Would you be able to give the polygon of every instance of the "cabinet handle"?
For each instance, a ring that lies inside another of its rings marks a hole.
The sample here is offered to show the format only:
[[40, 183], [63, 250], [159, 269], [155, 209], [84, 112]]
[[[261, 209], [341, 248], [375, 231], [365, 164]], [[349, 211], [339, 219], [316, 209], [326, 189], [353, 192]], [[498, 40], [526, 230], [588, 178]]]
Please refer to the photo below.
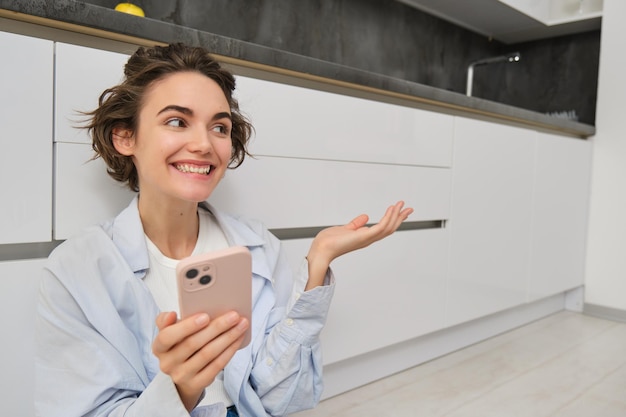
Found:
[[62, 243], [62, 240], [56, 240], [48, 242], [20, 243], [18, 244], [0, 244], [0, 261], [25, 260], [29, 259], [46, 258], [48, 257], [52, 250]]
[[[331, 226], [318, 226], [316, 227], [305, 227], [285, 228], [281, 228], [269, 229], [275, 236], [281, 240], [313, 238], [322, 230]], [[398, 227], [397, 231], [419, 230], [424, 229], [430, 229], [445, 228], [445, 220], [429, 220], [427, 221], [414, 221], [404, 222]], [[371, 227], [373, 223], [365, 225]]]

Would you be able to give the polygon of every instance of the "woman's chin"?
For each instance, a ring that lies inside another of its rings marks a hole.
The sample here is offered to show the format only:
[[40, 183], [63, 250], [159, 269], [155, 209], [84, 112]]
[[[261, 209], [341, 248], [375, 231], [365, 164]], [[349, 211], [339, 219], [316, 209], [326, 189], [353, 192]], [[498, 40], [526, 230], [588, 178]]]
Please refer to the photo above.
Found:
[[203, 189], [192, 190], [188, 190], [185, 196], [185, 200], [193, 202], [198, 203], [208, 200], [214, 188], [213, 186], [210, 190], [207, 190], [205, 186]]

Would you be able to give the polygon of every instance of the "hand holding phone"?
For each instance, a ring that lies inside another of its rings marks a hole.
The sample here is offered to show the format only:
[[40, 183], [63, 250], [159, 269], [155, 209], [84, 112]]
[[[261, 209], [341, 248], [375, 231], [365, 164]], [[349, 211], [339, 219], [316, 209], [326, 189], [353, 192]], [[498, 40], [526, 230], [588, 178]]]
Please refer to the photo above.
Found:
[[[251, 323], [251, 289], [252, 281], [251, 256], [248, 248], [237, 246], [215, 251], [191, 256], [184, 259], [179, 262], [176, 269], [180, 313], [182, 318], [202, 312], [206, 313], [213, 319], [230, 311], [235, 311]], [[249, 344], [251, 336], [249, 326], [242, 343], [240, 349]]]

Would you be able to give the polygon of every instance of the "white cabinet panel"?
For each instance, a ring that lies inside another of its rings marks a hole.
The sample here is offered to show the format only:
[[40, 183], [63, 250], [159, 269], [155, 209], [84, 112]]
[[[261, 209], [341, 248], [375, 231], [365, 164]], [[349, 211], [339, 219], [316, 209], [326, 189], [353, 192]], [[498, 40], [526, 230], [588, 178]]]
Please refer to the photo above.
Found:
[[587, 221], [590, 191], [591, 149], [592, 142], [538, 133], [535, 190], [533, 202], [533, 217], [529, 295], [530, 301], [558, 293], [582, 285], [584, 278]]
[[[325, 364], [336, 362], [404, 341], [441, 329], [444, 323], [448, 236], [447, 229], [401, 231], [362, 250], [348, 254], [334, 261], [331, 266], [336, 276], [336, 288], [327, 323], [322, 333], [323, 358]], [[298, 266], [308, 250], [311, 239], [283, 241], [283, 246], [294, 267]]]
[[0, 32], [0, 54], [2, 61], [0, 68], [0, 99], [2, 110], [0, 114], [0, 139], [4, 148], [0, 155], [0, 189], [2, 193], [2, 203], [0, 207], [0, 244], [48, 241], [51, 239], [52, 173], [52, 162], [53, 42], [19, 35]]
[[79, 231], [84, 227], [95, 224], [114, 216], [120, 211], [125, 208], [133, 197], [134, 193], [108, 176], [104, 162], [100, 159], [89, 161], [93, 154], [90, 145], [69, 143], [56, 143], [55, 190], [54, 225], [54, 239], [66, 239]]
[[84, 117], [79, 113], [94, 110], [97, 106], [99, 97], [104, 90], [117, 84], [122, 80], [124, 65], [128, 59], [128, 55], [62, 43], [56, 43], [55, 106], [55, 142], [62, 142], [92, 143], [86, 130], [76, 128], [84, 121]]
[[233, 171], [229, 171], [208, 201], [228, 211], [260, 219], [270, 228], [281, 228], [322, 226], [347, 223], [362, 212], [368, 214], [372, 222], [379, 221], [388, 206], [402, 199], [417, 211], [408, 220], [438, 220], [448, 218], [450, 191], [450, 170], [443, 168], [431, 168], [390, 165], [266, 157], [246, 160], [242, 166]]
[[447, 307], [447, 324], [452, 325], [502, 310], [525, 302], [527, 297], [533, 174], [533, 166], [536, 138], [536, 134], [528, 130], [458, 117], [456, 128], [453, 175], [453, 190], [451, 216], [448, 225], [451, 230], [450, 274]]
[[34, 404], [33, 387], [34, 383], [35, 325], [35, 318], [37, 293], [43, 260], [39, 260], [0, 262], [0, 315], [6, 319], [3, 325], [3, 344], [0, 359], [2, 374], [0, 381], [0, 390], [4, 399], [0, 403], [0, 415], [7, 416], [34, 416]]
[[310, 89], [238, 76], [236, 93], [242, 110], [249, 116], [256, 130], [256, 137], [251, 146], [252, 152], [260, 155], [281, 156], [428, 166], [450, 167], [451, 163], [453, 131], [453, 116]]

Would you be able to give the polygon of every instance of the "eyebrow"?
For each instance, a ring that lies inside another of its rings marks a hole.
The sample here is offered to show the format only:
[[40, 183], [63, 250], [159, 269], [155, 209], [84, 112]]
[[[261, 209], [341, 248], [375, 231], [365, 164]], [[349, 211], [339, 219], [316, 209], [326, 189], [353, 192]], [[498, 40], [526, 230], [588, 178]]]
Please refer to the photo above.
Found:
[[224, 118], [226, 118], [232, 121], [232, 115], [228, 112], [219, 112], [221, 113], [217, 113], [213, 116], [212, 120], [218, 120]]
[[[177, 105], [167, 105], [156, 114], [158, 115], [167, 111], [176, 111], [192, 117], [194, 111], [189, 108]], [[218, 120], [224, 118], [226, 118], [232, 121], [232, 115], [228, 112], [220, 112], [215, 114], [212, 118], [212, 120]]]
[[167, 111], [177, 111], [184, 114], [188, 115], [192, 115], [193, 111], [190, 109], [186, 107], [175, 105], [167, 105], [158, 112], [157, 115], [159, 115]]

